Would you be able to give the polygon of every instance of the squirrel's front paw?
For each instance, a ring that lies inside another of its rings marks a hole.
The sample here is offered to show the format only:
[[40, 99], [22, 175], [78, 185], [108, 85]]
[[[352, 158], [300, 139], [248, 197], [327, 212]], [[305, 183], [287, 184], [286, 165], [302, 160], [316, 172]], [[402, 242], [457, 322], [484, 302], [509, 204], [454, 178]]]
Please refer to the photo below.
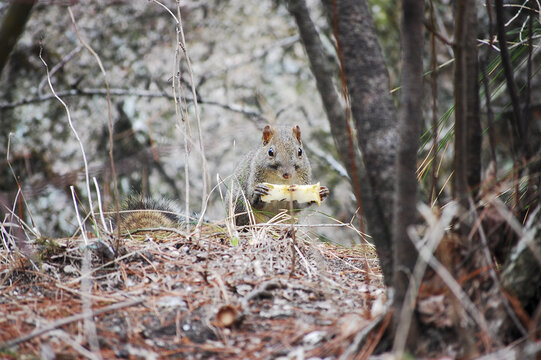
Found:
[[260, 196], [269, 195], [270, 193], [270, 187], [262, 183], [258, 184], [257, 184], [254, 190], [254, 192], [255, 194]]
[[261, 196], [269, 195], [270, 193], [270, 187], [262, 183], [260, 183], [256, 185], [254, 189], [254, 194], [255, 196], [254, 203], [259, 203], [261, 200]]
[[325, 200], [326, 198], [330, 193], [329, 189], [325, 186], [320, 186], [319, 193], [321, 201]]

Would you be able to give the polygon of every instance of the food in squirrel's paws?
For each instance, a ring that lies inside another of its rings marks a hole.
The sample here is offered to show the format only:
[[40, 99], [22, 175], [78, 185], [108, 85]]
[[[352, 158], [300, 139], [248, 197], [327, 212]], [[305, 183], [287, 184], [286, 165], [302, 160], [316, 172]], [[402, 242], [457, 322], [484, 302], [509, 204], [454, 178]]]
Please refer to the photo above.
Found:
[[[254, 210], [256, 222], [265, 222], [270, 220], [284, 209], [290, 207], [284, 202], [289, 202], [293, 192], [285, 192], [284, 201], [275, 201], [265, 202], [268, 198], [270, 187], [266, 184], [271, 184], [288, 189], [290, 184], [305, 185], [312, 183], [312, 173], [309, 161], [301, 140], [301, 131], [299, 126], [279, 125], [268, 125], [263, 129], [260, 143], [251, 150], [245, 153], [235, 170], [231, 185], [232, 197], [236, 199], [234, 211], [236, 225], [248, 225], [252, 223], [249, 213], [250, 209]], [[329, 194], [329, 189], [324, 186], [315, 189], [316, 193], [312, 193], [313, 201], [300, 203], [295, 194], [293, 199], [297, 200], [293, 206], [298, 210], [309, 207], [312, 203], [324, 200]], [[277, 195], [282, 198], [284, 193], [282, 189], [282, 195]]]
[[291, 200], [300, 203], [309, 203], [314, 202], [320, 205], [321, 201], [322, 201], [320, 193], [320, 182], [316, 184], [302, 185], [288, 185], [264, 183], [269, 189], [268, 194], [261, 196], [261, 201], [265, 202], [278, 201], [287, 201]]

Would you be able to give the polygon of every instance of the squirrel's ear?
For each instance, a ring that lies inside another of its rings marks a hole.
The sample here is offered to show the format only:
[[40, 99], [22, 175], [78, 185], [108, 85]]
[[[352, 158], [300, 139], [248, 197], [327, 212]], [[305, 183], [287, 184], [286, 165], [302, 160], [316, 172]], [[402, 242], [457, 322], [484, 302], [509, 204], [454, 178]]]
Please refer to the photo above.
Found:
[[271, 139], [274, 134], [274, 130], [272, 129], [270, 125], [266, 125], [264, 129], [263, 130], [263, 134], [262, 138], [263, 142], [263, 145], [265, 145], [269, 143]]
[[296, 126], [292, 128], [292, 131], [294, 135], [301, 144], [301, 133], [300, 128], [297, 124]]

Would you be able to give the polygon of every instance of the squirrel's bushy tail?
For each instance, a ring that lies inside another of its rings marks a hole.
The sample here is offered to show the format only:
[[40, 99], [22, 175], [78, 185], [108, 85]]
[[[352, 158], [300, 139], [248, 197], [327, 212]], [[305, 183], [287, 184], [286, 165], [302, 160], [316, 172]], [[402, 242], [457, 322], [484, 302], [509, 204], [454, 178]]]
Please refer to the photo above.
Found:
[[120, 224], [115, 224], [115, 228], [119, 226], [122, 231], [134, 231], [140, 229], [163, 228], [170, 228], [177, 227], [185, 222], [185, 217], [180, 207], [173, 201], [161, 198], [157, 199], [146, 197], [139, 195], [132, 195], [122, 202], [120, 214]]

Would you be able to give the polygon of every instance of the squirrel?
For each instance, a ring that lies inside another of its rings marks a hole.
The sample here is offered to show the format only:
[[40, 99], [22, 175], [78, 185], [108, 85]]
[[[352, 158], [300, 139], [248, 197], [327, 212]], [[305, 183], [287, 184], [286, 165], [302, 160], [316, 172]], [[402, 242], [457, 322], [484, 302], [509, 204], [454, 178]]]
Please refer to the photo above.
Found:
[[[302, 144], [300, 127], [274, 126], [267, 125], [263, 130], [261, 143], [251, 151], [246, 154], [235, 170], [233, 176], [233, 181], [230, 191], [235, 197], [235, 207], [234, 212], [236, 225], [250, 225], [250, 220], [245, 202], [249, 202], [251, 209], [255, 210], [254, 215], [256, 222], [266, 222], [284, 209], [289, 209], [290, 205], [289, 201], [275, 201], [267, 203], [261, 201], [261, 196], [268, 195], [270, 188], [263, 183], [304, 185], [311, 184], [312, 178], [311, 167]], [[171, 201], [162, 199], [158, 200], [131, 195], [123, 204], [120, 225], [121, 231], [133, 231], [139, 229], [158, 227], [176, 227], [185, 222], [185, 217], [177, 215], [182, 211]], [[327, 187], [321, 186], [318, 190], [322, 201], [330, 194]], [[310, 203], [298, 203], [294, 201], [294, 209], [302, 209], [308, 207]]]
[[[310, 164], [302, 144], [300, 127], [296, 124], [294, 127], [266, 125], [263, 129], [261, 143], [251, 151], [246, 154], [234, 172], [232, 190], [236, 198], [235, 209], [235, 225], [249, 225], [250, 221], [246, 201], [250, 204], [251, 208], [255, 210], [254, 217], [257, 222], [266, 222], [284, 209], [290, 209], [290, 201], [275, 201], [267, 203], [261, 201], [261, 196], [268, 195], [270, 188], [262, 183], [304, 185], [311, 184], [312, 178], [312, 173]], [[329, 195], [328, 187], [320, 186], [319, 193], [322, 201]], [[294, 209], [300, 209], [308, 207], [310, 203], [299, 203], [295, 201], [293, 205]]]
[[[119, 225], [121, 232], [130, 232], [142, 229], [154, 228], [158, 227], [165, 228], [175, 228], [185, 222], [185, 217], [181, 215], [180, 209], [173, 201], [165, 199], [156, 199], [139, 195], [131, 195], [122, 202], [120, 221]], [[111, 215], [111, 220], [114, 220], [114, 215]]]

